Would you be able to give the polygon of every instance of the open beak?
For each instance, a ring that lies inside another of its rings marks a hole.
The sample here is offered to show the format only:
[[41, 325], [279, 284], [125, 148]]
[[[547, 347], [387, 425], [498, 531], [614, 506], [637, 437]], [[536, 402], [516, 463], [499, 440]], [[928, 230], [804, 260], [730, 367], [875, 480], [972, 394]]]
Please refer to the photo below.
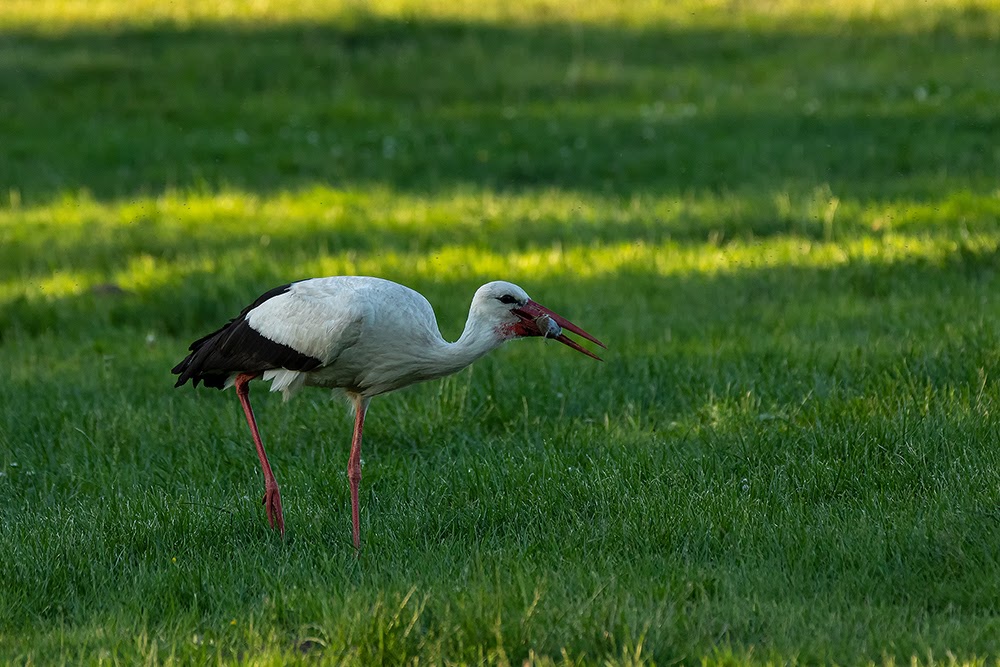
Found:
[[517, 327], [518, 334], [525, 336], [540, 336], [556, 340], [586, 355], [598, 360], [602, 359], [563, 333], [563, 329], [582, 337], [606, 349], [606, 345], [576, 325], [556, 313], [533, 301], [529, 300], [525, 305], [511, 311], [521, 319]]

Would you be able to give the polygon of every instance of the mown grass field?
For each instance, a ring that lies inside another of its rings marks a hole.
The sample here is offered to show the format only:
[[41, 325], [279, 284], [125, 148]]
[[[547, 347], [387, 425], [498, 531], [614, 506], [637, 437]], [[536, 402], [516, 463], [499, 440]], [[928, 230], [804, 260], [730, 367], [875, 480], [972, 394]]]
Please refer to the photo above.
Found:
[[[0, 612], [0, 663], [640, 664], [994, 662], [1000, 654], [1000, 4], [994, 2], [505, 2], [343, 2], [7, 0], [0, 7]], [[539, 340], [510, 345], [457, 376], [374, 400], [366, 428], [360, 556], [352, 549], [346, 468], [351, 422], [345, 405], [314, 389], [286, 404], [257, 387], [254, 404], [285, 500], [287, 539], [270, 532], [260, 506], [263, 480], [233, 392], [173, 390], [170, 370], [188, 346], [268, 288], [297, 278], [344, 273], [380, 275], [419, 289], [434, 303], [446, 338], [459, 336], [473, 290], [488, 279], [510, 279], [610, 344], [603, 365]]]

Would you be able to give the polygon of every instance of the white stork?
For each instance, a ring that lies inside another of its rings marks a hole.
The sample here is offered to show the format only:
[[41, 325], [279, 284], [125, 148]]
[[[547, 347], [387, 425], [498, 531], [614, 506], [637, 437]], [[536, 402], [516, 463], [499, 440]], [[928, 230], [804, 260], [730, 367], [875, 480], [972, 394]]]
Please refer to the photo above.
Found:
[[509, 282], [497, 281], [484, 284], [474, 295], [464, 331], [456, 343], [443, 340], [431, 304], [417, 291], [387, 280], [370, 277], [340, 276], [303, 280], [268, 290], [222, 328], [191, 343], [190, 354], [173, 369], [177, 388], [189, 381], [220, 389], [235, 386], [256, 447], [265, 480], [264, 504], [270, 526], [285, 534], [279, 489], [266, 455], [249, 400], [249, 381], [258, 378], [271, 382], [271, 391], [281, 391], [286, 400], [304, 385], [344, 390], [355, 408], [355, 423], [348, 468], [352, 508], [352, 535], [355, 548], [360, 548], [358, 497], [362, 432], [366, 411], [372, 396], [457, 372], [508, 340], [532, 336], [552, 338], [596, 359], [600, 358], [565, 335], [563, 328], [604, 347], [600, 341], [557, 314], [531, 300], [523, 289]]

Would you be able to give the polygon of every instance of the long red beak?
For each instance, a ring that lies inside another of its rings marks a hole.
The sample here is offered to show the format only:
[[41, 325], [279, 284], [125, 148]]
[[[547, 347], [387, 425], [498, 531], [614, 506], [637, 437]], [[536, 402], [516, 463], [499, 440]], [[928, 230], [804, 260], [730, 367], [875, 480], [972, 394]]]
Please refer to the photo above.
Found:
[[524, 336], [540, 336], [556, 340], [586, 355], [598, 360], [603, 360], [598, 356], [567, 336], [562, 330], [566, 330], [582, 337], [606, 349], [606, 345], [576, 325], [556, 313], [533, 301], [529, 300], [525, 305], [511, 311], [523, 320], [517, 325], [517, 334]]

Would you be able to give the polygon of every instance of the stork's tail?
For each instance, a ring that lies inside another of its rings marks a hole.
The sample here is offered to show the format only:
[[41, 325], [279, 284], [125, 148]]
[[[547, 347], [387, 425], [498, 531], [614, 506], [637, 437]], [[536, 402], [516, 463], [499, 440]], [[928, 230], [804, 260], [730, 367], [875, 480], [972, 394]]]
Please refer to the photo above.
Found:
[[179, 387], [185, 384], [188, 380], [192, 381], [193, 386], [197, 386], [200, 382], [204, 382], [205, 386], [221, 389], [225, 388], [227, 379], [232, 372], [205, 368], [205, 363], [216, 349], [222, 336], [232, 323], [193, 342], [189, 348], [190, 354], [174, 367], [171, 372], [179, 377], [174, 386]]

